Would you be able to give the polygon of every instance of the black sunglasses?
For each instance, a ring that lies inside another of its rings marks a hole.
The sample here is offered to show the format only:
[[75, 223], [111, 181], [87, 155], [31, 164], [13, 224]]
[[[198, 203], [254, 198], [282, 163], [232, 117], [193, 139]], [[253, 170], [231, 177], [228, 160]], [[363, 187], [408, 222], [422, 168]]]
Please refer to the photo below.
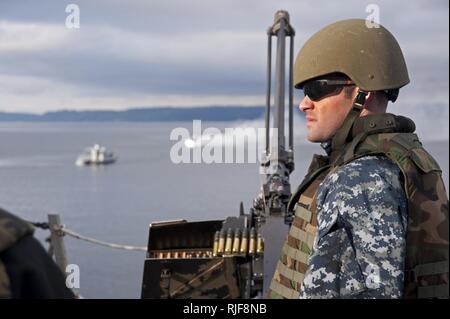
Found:
[[312, 80], [305, 83], [302, 87], [304, 94], [310, 98], [311, 100], [316, 102], [326, 97], [339, 94], [345, 86], [351, 86], [356, 85], [348, 80], [335, 80], [321, 79], [319, 80]]

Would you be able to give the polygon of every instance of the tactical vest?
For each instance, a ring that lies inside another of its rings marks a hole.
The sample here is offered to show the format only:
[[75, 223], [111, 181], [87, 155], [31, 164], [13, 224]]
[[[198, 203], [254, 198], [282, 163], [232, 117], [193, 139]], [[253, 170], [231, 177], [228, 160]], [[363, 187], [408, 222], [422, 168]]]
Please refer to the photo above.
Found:
[[[299, 296], [300, 287], [305, 275], [309, 263], [308, 259], [312, 250], [317, 230], [317, 222], [315, 202], [318, 187], [323, 180], [328, 174], [330, 170], [327, 157], [315, 154], [306, 176], [293, 197], [297, 203], [295, 210], [295, 214], [284, 243], [281, 252], [270, 287], [269, 296], [271, 298], [278, 299], [282, 298], [297, 299]], [[294, 202], [291, 199], [290, 203]]]
[[390, 114], [378, 114], [359, 118], [355, 121], [348, 143], [340, 150], [331, 152], [330, 156], [315, 155], [304, 180], [292, 197], [288, 205], [289, 212], [295, 207], [295, 215], [284, 244], [270, 288], [269, 298], [298, 298], [301, 285], [308, 266], [306, 255], [311, 251], [316, 231], [317, 220], [315, 202], [319, 185], [327, 175], [353, 160], [370, 155], [380, 155], [388, 157], [401, 169], [408, 206], [408, 226], [406, 239], [405, 275], [404, 298], [449, 298], [448, 277], [448, 234], [449, 230], [448, 213], [448, 198], [441, 175], [442, 171], [437, 163], [423, 147], [416, 134], [411, 133], [416, 129], [414, 123], [407, 118]]
[[19, 240], [25, 236], [33, 233], [34, 229], [30, 224], [7, 212], [1, 209], [0, 210], [0, 299], [5, 298], [11, 298], [10, 282], [8, 274], [6, 268], [1, 259], [2, 253], [6, 250], [10, 248]]

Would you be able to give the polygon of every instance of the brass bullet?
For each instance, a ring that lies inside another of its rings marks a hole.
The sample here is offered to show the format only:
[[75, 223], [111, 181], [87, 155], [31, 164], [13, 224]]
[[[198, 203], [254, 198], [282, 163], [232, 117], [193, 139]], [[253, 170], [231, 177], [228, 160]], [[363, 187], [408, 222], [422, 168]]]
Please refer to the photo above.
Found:
[[254, 227], [252, 227], [250, 231], [250, 238], [248, 252], [250, 256], [253, 256], [255, 252], [256, 246], [256, 232]]
[[219, 234], [219, 239], [218, 252], [217, 252], [220, 257], [224, 252], [225, 248], [225, 231], [226, 230], [222, 229]]
[[231, 228], [229, 228], [227, 232], [226, 242], [225, 247], [225, 255], [231, 255], [232, 250], [233, 238], [233, 232]]
[[240, 254], [244, 255], [244, 257], [247, 253], [248, 245], [248, 232], [247, 228], [244, 228], [242, 234], [242, 236], [240, 248]]
[[240, 229], [237, 228], [235, 231], [233, 245], [232, 252], [233, 254], [237, 254], [239, 253], [240, 243], [240, 239], [241, 233]]
[[214, 237], [213, 252], [213, 256], [216, 257], [218, 253], [219, 241], [219, 231], [216, 231]]
[[263, 254], [264, 250], [264, 242], [262, 236], [260, 232], [258, 232], [257, 237], [256, 250], [257, 254]]

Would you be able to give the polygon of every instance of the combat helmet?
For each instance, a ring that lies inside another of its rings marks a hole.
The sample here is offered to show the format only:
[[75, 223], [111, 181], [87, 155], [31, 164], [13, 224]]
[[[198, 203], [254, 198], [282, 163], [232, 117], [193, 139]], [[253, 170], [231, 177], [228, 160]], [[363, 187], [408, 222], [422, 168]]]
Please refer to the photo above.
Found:
[[342, 73], [346, 75], [363, 91], [386, 91], [390, 100], [395, 101], [398, 94], [398, 89], [409, 83], [409, 77], [405, 61], [400, 47], [394, 36], [385, 28], [380, 25], [369, 25], [367, 20], [361, 19], [350, 19], [337, 22], [327, 26], [316, 33], [305, 43], [297, 56], [294, 67], [294, 84], [296, 88], [301, 88], [303, 83], [314, 78], [333, 73]]

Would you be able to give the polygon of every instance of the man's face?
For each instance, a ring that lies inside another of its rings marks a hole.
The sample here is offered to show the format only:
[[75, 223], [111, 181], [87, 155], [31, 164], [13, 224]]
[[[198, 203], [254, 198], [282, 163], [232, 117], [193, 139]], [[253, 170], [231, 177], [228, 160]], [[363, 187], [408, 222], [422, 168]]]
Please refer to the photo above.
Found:
[[299, 106], [300, 110], [306, 114], [307, 126], [307, 140], [311, 142], [324, 142], [331, 138], [336, 132], [342, 124], [347, 115], [351, 109], [353, 100], [356, 95], [356, 89], [354, 89], [351, 97], [347, 95], [343, 89], [339, 94], [326, 97], [318, 101], [312, 101], [306, 94]]

